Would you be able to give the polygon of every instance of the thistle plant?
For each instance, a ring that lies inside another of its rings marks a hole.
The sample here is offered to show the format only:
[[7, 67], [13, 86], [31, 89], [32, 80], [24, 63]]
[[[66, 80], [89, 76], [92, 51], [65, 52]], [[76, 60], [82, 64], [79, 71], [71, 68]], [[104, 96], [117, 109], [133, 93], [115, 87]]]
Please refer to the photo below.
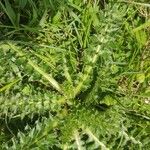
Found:
[[94, 150], [98, 149], [107, 150], [116, 149], [120, 150], [127, 149], [149, 149], [150, 124], [149, 97], [150, 92], [149, 83], [150, 75], [149, 64], [149, 23], [148, 18], [139, 14], [139, 8], [142, 4], [143, 9], [147, 8], [148, 13], [148, 3], [123, 1], [105, 1], [93, 0], [81, 1], [77, 0], [57, 1], [50, 0], [38, 1], [31, 0], [21, 1], [8, 1], [0, 2], [0, 9], [3, 13], [2, 21], [0, 21], [0, 26], [2, 35], [0, 43], [0, 77], [0, 147], [2, 149], [26, 150], [29, 149], [40, 149], [89, 150]]

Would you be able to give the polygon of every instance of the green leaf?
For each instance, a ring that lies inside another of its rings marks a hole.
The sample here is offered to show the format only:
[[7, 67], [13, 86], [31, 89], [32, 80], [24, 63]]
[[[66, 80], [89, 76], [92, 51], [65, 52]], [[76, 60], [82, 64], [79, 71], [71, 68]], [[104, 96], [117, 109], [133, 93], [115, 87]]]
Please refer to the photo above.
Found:
[[7, 84], [4, 86], [0, 88], [0, 92], [2, 92], [9, 89], [15, 84], [19, 81], [20, 81], [20, 77], [19, 79], [16, 79], [12, 81], [12, 82]]
[[22, 9], [25, 7], [28, 1], [29, 0], [19, 0], [19, 7]]
[[41, 68], [31, 60], [29, 58], [28, 62], [32, 67], [46, 79], [49, 81], [53, 88], [60, 92], [62, 95], [63, 92], [60, 86], [56, 80], [51, 76], [42, 70], [42, 68]]
[[136, 78], [139, 83], [143, 83], [145, 80], [145, 74], [143, 73], [139, 74], [138, 75], [137, 73]]
[[18, 26], [16, 19], [17, 19], [17, 16], [14, 10], [8, 0], [5, 0], [5, 4], [7, 6], [4, 6], [4, 5], [0, 0], [0, 5], [9, 18], [14, 27]]
[[103, 103], [107, 105], [107, 106], [111, 106], [116, 104], [117, 103], [116, 100], [111, 97], [112, 96], [107, 95], [107, 97], [106, 95], [102, 102]]
[[[85, 81], [88, 80], [89, 76], [89, 75], [91, 72], [93, 68], [91, 67], [93, 66], [87, 66], [85, 70], [86, 70], [86, 74], [83, 74], [82, 81], [80, 82], [79, 83], [76, 88], [75, 87], [74, 94], [75, 96], [80, 93], [82, 88], [83, 88]], [[95, 55], [93, 57], [91, 64], [95, 64], [100, 53], [100, 50], [101, 46], [99, 44], [96, 50]]]
[[54, 24], [58, 24], [60, 22], [61, 16], [61, 12], [59, 10], [56, 15], [53, 17], [52, 21]]
[[37, 10], [35, 2], [31, 1], [33, 0], [28, 0], [30, 4], [32, 7], [32, 20], [30, 21], [30, 25], [31, 25], [37, 21], [38, 14], [38, 10]]
[[138, 42], [141, 47], [145, 45], [146, 45], [148, 39], [147, 36], [146, 32], [142, 30], [137, 31], [135, 32], [136, 38]]
[[139, 31], [143, 29], [147, 29], [145, 28], [150, 27], [150, 20], [146, 22], [138, 27], [134, 29], [133, 28], [133, 32], [135, 32]]
[[98, 143], [102, 150], [109, 150], [104, 143], [97, 138], [97, 136], [92, 133], [90, 129], [86, 129], [86, 131], [89, 135], [90, 137], [94, 139], [94, 141], [96, 141]]
[[31, 91], [29, 86], [25, 86], [22, 91], [24, 93], [22, 94], [29, 95], [30, 95], [30, 91]]

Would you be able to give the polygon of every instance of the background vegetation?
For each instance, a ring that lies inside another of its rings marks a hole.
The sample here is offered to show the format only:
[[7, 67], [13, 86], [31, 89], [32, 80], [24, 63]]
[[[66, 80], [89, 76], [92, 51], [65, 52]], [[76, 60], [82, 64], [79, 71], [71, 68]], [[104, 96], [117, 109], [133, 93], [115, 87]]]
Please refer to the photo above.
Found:
[[0, 149], [19, 150], [43, 150], [57, 149], [72, 150], [94, 150], [98, 149], [107, 150], [149, 150], [150, 140], [150, 67], [150, 5], [148, 0], [134, 1], [108, 0], [30, 0], [1, 0], [0, 3], [0, 125]]

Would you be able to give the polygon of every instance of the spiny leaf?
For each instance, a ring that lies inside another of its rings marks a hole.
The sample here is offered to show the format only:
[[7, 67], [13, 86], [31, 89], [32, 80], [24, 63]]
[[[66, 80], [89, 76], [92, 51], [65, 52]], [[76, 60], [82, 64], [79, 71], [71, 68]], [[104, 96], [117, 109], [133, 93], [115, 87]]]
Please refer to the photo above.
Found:
[[[42, 68], [41, 68], [31, 60], [29, 58], [28, 60], [28, 64], [30, 65], [39, 73], [46, 79], [49, 81], [53, 88], [60, 92], [62, 95], [63, 92], [60, 86], [56, 80], [48, 74], [45, 72], [44, 72]], [[9, 46], [15, 51], [20, 55], [18, 56], [25, 56], [25, 55], [22, 51], [18, 50], [16, 46], [14, 44], [8, 43]], [[43, 57], [42, 58], [43, 60]]]
[[134, 31], [132, 32], [136, 32], [140, 30], [144, 29], [148, 27], [150, 27], [150, 20], [148, 20], [148, 21], [138, 27], [132, 30]]
[[99, 140], [91, 131], [90, 129], [86, 129], [86, 131], [88, 134], [90, 136], [100, 145], [102, 150], [110, 150], [105, 146], [107, 145], [103, 145], [105, 144]]
[[43, 68], [41, 68], [31, 60], [29, 58], [28, 62], [35, 70], [41, 74], [44, 78], [48, 80], [53, 87], [54, 88], [62, 94], [63, 92], [60, 86], [56, 80], [48, 74], [41, 69]]
[[64, 55], [64, 74], [66, 78], [72, 86], [73, 84], [69, 71], [69, 70], [66, 63], [66, 59]]
[[75, 131], [74, 134], [76, 142], [76, 143], [78, 150], [82, 150], [83, 148], [81, 143], [80, 138], [78, 131]]
[[[88, 79], [89, 75], [92, 70], [92, 66], [88, 66], [86, 70], [87, 70], [86, 74], [83, 75], [81, 83], [80, 81], [79, 83], [75, 89], [74, 92], [74, 94], [76, 97], [77, 93], [78, 95], [81, 90], [83, 86], [85, 81]], [[94, 56], [92, 60], [92, 64], [94, 64], [96, 61], [99, 55], [100, 49], [100, 44], [97, 48], [97, 49]]]
[[37, 52], [32, 52], [34, 56], [35, 55], [36, 56], [48, 64], [48, 65], [51, 69], [55, 70], [55, 66], [51, 63], [49, 58], [40, 54], [36, 53]]
[[16, 79], [10, 83], [0, 88], [0, 92], [2, 92], [9, 89], [15, 84], [19, 81], [20, 81], [20, 77], [19, 79]]

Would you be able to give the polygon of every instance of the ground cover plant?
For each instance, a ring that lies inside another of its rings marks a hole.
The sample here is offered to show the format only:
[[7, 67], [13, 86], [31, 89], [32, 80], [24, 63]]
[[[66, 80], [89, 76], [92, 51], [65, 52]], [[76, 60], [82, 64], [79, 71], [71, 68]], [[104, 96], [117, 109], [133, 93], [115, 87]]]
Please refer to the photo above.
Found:
[[17, 150], [62, 150], [95, 150], [99, 149], [106, 150], [150, 150], [150, 61], [150, 6], [149, 1], [144, 0], [138, 1], [102, 0], [12, 0], [2, 0], [0, 3], [0, 149]]

